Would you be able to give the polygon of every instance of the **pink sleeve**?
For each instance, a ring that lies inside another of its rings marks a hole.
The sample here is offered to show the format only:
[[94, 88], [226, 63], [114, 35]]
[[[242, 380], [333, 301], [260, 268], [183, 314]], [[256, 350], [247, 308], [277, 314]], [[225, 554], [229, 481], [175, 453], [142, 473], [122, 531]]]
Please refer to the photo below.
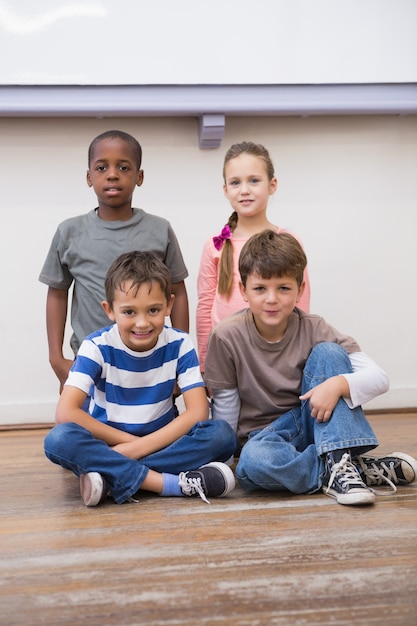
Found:
[[310, 311], [310, 283], [308, 271], [308, 267], [306, 267], [304, 272], [304, 276], [305, 288], [302, 296], [300, 300], [296, 306], [301, 309], [307, 313], [311, 312]]
[[218, 265], [219, 257], [216, 252], [212, 239], [212, 237], [205, 242], [202, 252], [197, 282], [197, 291], [198, 299], [197, 303], [196, 322], [197, 345], [201, 371], [204, 372], [204, 368], [208, 338], [212, 328], [212, 310], [217, 288], [218, 274]]

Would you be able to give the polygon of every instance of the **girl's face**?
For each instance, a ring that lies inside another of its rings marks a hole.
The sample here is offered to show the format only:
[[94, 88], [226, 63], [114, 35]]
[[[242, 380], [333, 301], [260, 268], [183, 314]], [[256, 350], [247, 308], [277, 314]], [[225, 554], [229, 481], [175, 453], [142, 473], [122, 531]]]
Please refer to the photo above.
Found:
[[270, 195], [274, 194], [277, 188], [277, 180], [275, 177], [269, 180], [266, 165], [263, 159], [260, 157], [248, 154], [242, 154], [228, 161], [225, 167], [225, 175], [224, 192], [232, 207], [237, 213], [239, 217], [248, 217], [262, 213], [266, 213], [268, 200]]

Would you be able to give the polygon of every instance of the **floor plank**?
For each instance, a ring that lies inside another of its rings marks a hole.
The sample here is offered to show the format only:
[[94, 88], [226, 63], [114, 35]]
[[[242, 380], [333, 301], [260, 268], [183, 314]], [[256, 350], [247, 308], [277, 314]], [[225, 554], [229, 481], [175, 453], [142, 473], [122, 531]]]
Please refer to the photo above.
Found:
[[[340, 506], [323, 494], [308, 496], [280, 496], [266, 493], [246, 494], [239, 488], [208, 506], [196, 498], [163, 498], [145, 494], [138, 504], [115, 505], [111, 500], [92, 510], [85, 507], [80, 499], [76, 477], [52, 464], [43, 455], [42, 443], [46, 430], [0, 431], [1, 508], [0, 513], [0, 624], [6, 626], [87, 624], [91, 626], [178, 625], [248, 626], [316, 624], [417, 626], [417, 483], [400, 488], [396, 494], [378, 496], [376, 506], [360, 508]], [[400, 450], [417, 457], [417, 413], [369, 416], [380, 439], [379, 455]]]

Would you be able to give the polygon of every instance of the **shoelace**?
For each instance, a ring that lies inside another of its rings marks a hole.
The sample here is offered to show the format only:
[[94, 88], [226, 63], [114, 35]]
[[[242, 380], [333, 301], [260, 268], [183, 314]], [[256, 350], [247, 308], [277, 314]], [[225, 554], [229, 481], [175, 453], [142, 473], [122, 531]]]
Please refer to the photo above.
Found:
[[201, 478], [191, 477], [187, 477], [186, 472], [179, 473], [179, 485], [184, 494], [188, 496], [191, 496], [195, 494], [198, 494], [202, 500], [209, 504], [210, 503], [205, 494], [201, 484]]
[[361, 487], [365, 486], [363, 482], [358, 471], [351, 461], [349, 453], [344, 453], [341, 460], [333, 465], [328, 485], [326, 491], [329, 491], [335, 479], [337, 473], [341, 472], [340, 481], [342, 482], [343, 486], [348, 483], [351, 485], [356, 485]]
[[[392, 461], [389, 468], [385, 463], [381, 462], [380, 464], [384, 471], [380, 470], [374, 462], [369, 465], [364, 462], [362, 458], [358, 455], [357, 460], [362, 471], [369, 480], [371, 484], [381, 485], [383, 483], [387, 483], [392, 489], [394, 493], [398, 490], [394, 482], [398, 480], [394, 469], [394, 464]], [[385, 492], [379, 491], [372, 489], [376, 493], [382, 495], [390, 495]]]

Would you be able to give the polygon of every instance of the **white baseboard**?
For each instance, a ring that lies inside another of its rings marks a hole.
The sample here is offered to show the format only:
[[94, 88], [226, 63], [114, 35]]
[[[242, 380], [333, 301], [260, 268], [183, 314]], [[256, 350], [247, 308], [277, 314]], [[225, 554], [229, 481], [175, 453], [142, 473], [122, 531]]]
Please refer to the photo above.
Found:
[[[56, 405], [56, 402], [48, 403], [18, 404], [6, 404], [0, 405], [0, 425], [37, 424], [53, 424]], [[417, 388], [405, 388], [401, 389], [392, 389], [363, 406], [364, 410], [397, 410], [410, 409], [417, 410]], [[178, 409], [183, 410], [183, 405], [180, 404]]]
[[16, 404], [6, 404], [0, 405], [0, 425], [37, 424], [37, 423], [48, 424], [53, 424], [56, 406], [56, 402], [52, 402], [50, 403]]

